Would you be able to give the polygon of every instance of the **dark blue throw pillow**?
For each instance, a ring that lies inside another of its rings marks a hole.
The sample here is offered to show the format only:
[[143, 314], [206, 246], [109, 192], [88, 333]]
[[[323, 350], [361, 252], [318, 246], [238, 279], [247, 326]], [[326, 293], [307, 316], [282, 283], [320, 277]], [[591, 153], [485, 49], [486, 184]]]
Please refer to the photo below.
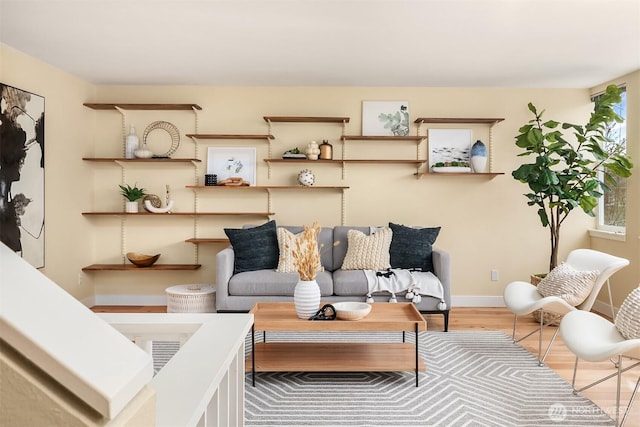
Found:
[[276, 224], [275, 219], [257, 227], [242, 229], [231, 229], [225, 228], [224, 231], [228, 237], [233, 248], [235, 257], [234, 270], [234, 274], [242, 272], [277, 268], [279, 256], [279, 251], [277, 239]]
[[441, 227], [426, 228], [416, 228], [395, 224], [390, 222], [389, 225], [393, 233], [390, 248], [390, 262], [392, 268], [410, 269], [415, 268], [433, 272], [432, 249], [434, 243], [440, 231]]

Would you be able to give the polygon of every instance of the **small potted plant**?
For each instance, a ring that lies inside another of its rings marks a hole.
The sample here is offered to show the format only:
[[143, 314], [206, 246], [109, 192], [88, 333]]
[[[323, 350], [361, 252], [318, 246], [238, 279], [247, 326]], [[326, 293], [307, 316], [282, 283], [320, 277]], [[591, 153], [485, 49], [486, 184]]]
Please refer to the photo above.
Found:
[[136, 184], [132, 187], [127, 184], [125, 185], [119, 185], [122, 194], [127, 200], [125, 207], [125, 212], [130, 213], [134, 213], [138, 212], [138, 201], [146, 195], [144, 188], [138, 188]]

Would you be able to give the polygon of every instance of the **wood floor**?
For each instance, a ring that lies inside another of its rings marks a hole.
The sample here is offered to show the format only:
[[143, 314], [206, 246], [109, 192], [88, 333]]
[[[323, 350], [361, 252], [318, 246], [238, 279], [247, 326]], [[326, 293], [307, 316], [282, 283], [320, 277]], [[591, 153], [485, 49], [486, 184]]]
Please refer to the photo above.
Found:
[[[465, 307], [452, 309], [450, 315], [449, 330], [475, 330], [492, 331], [499, 330], [511, 335], [513, 322], [513, 316], [506, 308], [474, 308]], [[566, 348], [559, 334], [546, 360], [546, 365], [570, 383], [572, 379], [575, 356]], [[615, 377], [581, 393], [593, 401], [614, 419], [615, 415], [616, 382]], [[581, 387], [616, 371], [614, 365], [610, 362], [592, 363], [581, 361], [579, 367], [577, 381], [577, 386]], [[640, 366], [623, 374], [623, 380], [621, 390], [621, 414], [623, 414], [640, 373]], [[96, 312], [124, 312], [131, 313], [166, 312], [166, 306], [97, 306], [92, 308]], [[518, 319], [518, 329], [517, 336], [521, 336], [537, 327], [537, 323], [532, 320], [530, 316], [524, 316]], [[640, 427], [640, 395], [633, 406], [626, 427]], [[443, 330], [443, 317], [439, 315], [425, 315], [429, 330]], [[537, 333], [519, 343], [533, 353], [537, 355], [538, 347]], [[554, 331], [554, 327], [547, 327], [542, 342], [545, 349]], [[627, 359], [623, 363], [630, 364], [631, 360]]]

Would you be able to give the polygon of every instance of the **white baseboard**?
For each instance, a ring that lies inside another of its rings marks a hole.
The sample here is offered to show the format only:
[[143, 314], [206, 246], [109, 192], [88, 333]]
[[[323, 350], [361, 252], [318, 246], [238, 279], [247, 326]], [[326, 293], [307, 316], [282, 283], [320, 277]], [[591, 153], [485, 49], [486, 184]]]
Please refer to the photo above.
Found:
[[455, 307], [505, 307], [504, 299], [502, 295], [498, 296], [479, 296], [469, 295], [457, 296], [453, 295], [452, 298], [452, 305], [455, 309]]
[[[160, 295], [130, 295], [96, 295], [92, 301], [81, 301], [86, 305], [90, 302], [89, 308], [94, 305], [110, 305], [133, 306], [150, 306], [167, 305], [167, 299], [166, 294]], [[452, 296], [452, 307], [504, 307], [504, 301], [502, 296]]]

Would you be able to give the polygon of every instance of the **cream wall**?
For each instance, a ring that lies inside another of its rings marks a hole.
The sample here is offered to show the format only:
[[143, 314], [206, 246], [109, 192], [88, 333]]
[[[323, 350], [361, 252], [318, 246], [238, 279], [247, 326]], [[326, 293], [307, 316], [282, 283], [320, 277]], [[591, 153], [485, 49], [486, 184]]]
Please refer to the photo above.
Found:
[[93, 297], [94, 289], [91, 283], [78, 284], [80, 268], [93, 260], [94, 234], [89, 224], [82, 220], [80, 212], [87, 203], [92, 192], [89, 169], [81, 160], [83, 146], [87, 144], [87, 137], [93, 130], [92, 115], [82, 106], [82, 102], [95, 96], [95, 86], [0, 43], [0, 80], [4, 83], [45, 97], [45, 266], [41, 271], [78, 299], [90, 301]]
[[[540, 225], [535, 209], [526, 206], [525, 187], [509, 175], [522, 161], [513, 141], [519, 127], [531, 118], [526, 105], [531, 101], [555, 120], [583, 123], [591, 110], [589, 89], [420, 88], [310, 87], [212, 87], [94, 86], [3, 46], [2, 81], [45, 96], [47, 112], [47, 248], [45, 273], [79, 299], [91, 304], [94, 291], [100, 303], [161, 303], [166, 286], [183, 283], [213, 283], [215, 275], [215, 254], [222, 245], [193, 245], [183, 241], [197, 233], [199, 237], [224, 237], [222, 227], [239, 227], [245, 222], [263, 223], [264, 218], [206, 217], [194, 222], [192, 218], [127, 218], [123, 234], [117, 217], [86, 218], [82, 211], [122, 210], [122, 199], [116, 190], [124, 175], [119, 166], [82, 162], [82, 156], [122, 156], [122, 125], [136, 124], [139, 137], [150, 122], [163, 119], [178, 125], [182, 138], [177, 157], [197, 156], [204, 160], [197, 170], [190, 166], [152, 167], [132, 166], [123, 170], [126, 183], [137, 183], [160, 196], [169, 183], [179, 213], [194, 210], [194, 192], [183, 187], [201, 178], [206, 167], [206, 146], [255, 146], [257, 151], [257, 185], [292, 185], [302, 165], [273, 165], [271, 179], [262, 158], [268, 157], [269, 145], [262, 141], [200, 141], [197, 145], [183, 135], [197, 130], [201, 133], [266, 133], [268, 128], [263, 115], [350, 116], [346, 134], [360, 134], [362, 100], [408, 100], [412, 121], [417, 117], [505, 117], [493, 130], [492, 170], [506, 173], [495, 178], [432, 176], [416, 179], [413, 168], [406, 165], [348, 165], [344, 181], [337, 165], [311, 165], [318, 185], [349, 185], [345, 193], [345, 222], [350, 225], [398, 223], [443, 227], [436, 245], [452, 253], [452, 291], [458, 304], [501, 305], [502, 288], [511, 280], [525, 279], [533, 272], [544, 271], [549, 261], [549, 232]], [[272, 192], [273, 219], [282, 224], [305, 224], [317, 219], [326, 227], [341, 223], [341, 192]], [[84, 264], [120, 262], [123, 250], [162, 254], [162, 263], [190, 263], [197, 259], [204, 266], [196, 272], [110, 272], [79, 274]], [[272, 158], [295, 146], [303, 148], [309, 140], [330, 139], [337, 157], [342, 149], [340, 125], [273, 124]], [[255, 190], [240, 194], [198, 192], [198, 206], [201, 211], [267, 211], [267, 192]], [[96, 112], [83, 107], [82, 102], [197, 103], [204, 109], [200, 112], [128, 112], [124, 117], [116, 112]], [[412, 142], [347, 142], [348, 158], [416, 158], [416, 145]], [[577, 212], [564, 224], [560, 252], [561, 259], [573, 248], [609, 244], [590, 240], [587, 230], [595, 225], [594, 219]], [[616, 251], [637, 255], [637, 243], [628, 238]], [[488, 142], [487, 127], [473, 127], [474, 137]], [[166, 140], [151, 140], [157, 152], [166, 150]], [[635, 223], [637, 241], [638, 207], [636, 203], [629, 214]], [[490, 269], [499, 270], [499, 281], [491, 281]], [[426, 156], [426, 144], [419, 145], [421, 159]], [[64, 185], [75, 184], [73, 191], [63, 191]], [[637, 265], [631, 277], [638, 281]]]

